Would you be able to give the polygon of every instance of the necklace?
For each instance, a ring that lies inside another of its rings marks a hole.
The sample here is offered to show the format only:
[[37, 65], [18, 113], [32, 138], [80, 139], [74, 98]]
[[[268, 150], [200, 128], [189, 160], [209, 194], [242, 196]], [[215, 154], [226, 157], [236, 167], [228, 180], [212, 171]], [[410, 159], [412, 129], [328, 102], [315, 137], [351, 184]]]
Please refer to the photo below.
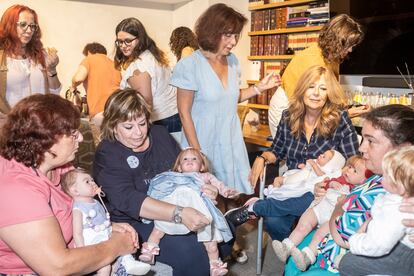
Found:
[[104, 222], [99, 224], [95, 224], [93, 220], [97, 215], [97, 212], [93, 209], [89, 210], [87, 215], [85, 219], [86, 221], [87, 226], [92, 229], [96, 232], [100, 232], [105, 230], [109, 228], [111, 224], [110, 220], [110, 216], [105, 204], [104, 203], [101, 197], [101, 196], [105, 196], [104, 192], [101, 191], [98, 195], [98, 197], [101, 203], [105, 210], [105, 218]]

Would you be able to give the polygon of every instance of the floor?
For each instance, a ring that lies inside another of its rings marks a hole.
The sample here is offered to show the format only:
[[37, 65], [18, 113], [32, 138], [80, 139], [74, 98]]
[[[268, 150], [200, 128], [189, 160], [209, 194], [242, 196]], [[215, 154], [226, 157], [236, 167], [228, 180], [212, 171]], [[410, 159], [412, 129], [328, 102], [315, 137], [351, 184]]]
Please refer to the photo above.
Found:
[[[236, 237], [238, 242], [245, 250], [249, 258], [247, 264], [229, 263], [229, 271], [228, 276], [245, 276], [256, 275], [257, 244], [257, 219], [244, 224], [242, 226], [238, 227]], [[271, 240], [269, 236], [264, 232], [264, 248], [262, 258], [263, 259], [262, 266], [262, 271], [261, 275], [266, 276], [270, 275], [274, 276], [283, 275], [284, 264], [278, 260], [272, 248], [271, 244]]]

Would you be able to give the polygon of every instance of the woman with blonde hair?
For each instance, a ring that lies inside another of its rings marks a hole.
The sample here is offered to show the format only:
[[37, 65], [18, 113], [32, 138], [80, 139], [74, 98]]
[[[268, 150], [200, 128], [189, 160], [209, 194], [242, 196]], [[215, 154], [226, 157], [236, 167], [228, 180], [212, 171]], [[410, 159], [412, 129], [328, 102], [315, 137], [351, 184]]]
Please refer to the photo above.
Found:
[[[313, 159], [330, 148], [338, 151], [346, 158], [357, 154], [358, 142], [355, 130], [345, 109], [345, 98], [340, 86], [335, 77], [334, 73], [324, 66], [313, 66], [306, 71], [299, 80], [288, 109], [284, 111], [271, 148], [257, 157], [252, 167], [250, 178], [251, 184], [255, 185], [264, 168], [264, 163], [272, 163], [285, 159], [288, 169], [296, 169], [308, 159]], [[264, 217], [268, 232], [273, 240], [282, 240], [288, 236], [291, 231], [294, 222], [306, 209], [314, 198], [313, 193], [309, 192], [302, 196], [281, 201], [275, 200], [272, 208], [262, 208], [260, 201], [255, 203], [253, 210], [255, 214]], [[235, 211], [232, 217], [241, 217], [248, 212], [246, 206]]]
[[[306, 70], [313, 66], [319, 65], [329, 68], [335, 75], [339, 81], [339, 66], [358, 44], [363, 40], [364, 34], [361, 25], [349, 16], [345, 14], [341, 14], [332, 18], [320, 31], [317, 44], [311, 46], [295, 54], [294, 58], [290, 61], [282, 76], [282, 85], [271, 99], [269, 111], [269, 124], [273, 137], [281, 116], [282, 112], [292, 100], [293, 94], [301, 76]], [[363, 107], [352, 108], [348, 111], [351, 117], [360, 115], [360, 114], [370, 110], [362, 106]]]

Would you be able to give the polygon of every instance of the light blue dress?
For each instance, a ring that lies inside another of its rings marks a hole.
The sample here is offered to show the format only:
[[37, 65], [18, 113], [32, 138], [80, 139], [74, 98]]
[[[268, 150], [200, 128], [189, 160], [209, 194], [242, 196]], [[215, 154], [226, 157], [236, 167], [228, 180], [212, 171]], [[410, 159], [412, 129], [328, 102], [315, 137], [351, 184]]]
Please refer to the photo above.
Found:
[[[243, 193], [252, 194], [253, 192], [248, 180], [248, 176], [250, 168], [246, 147], [243, 138], [239, 118], [237, 114], [237, 105], [240, 92], [239, 88], [240, 80], [240, 65], [235, 55], [231, 54], [227, 57], [228, 65], [228, 75], [227, 88], [224, 88], [219, 78], [199, 49], [191, 55], [181, 60], [177, 64], [174, 69], [171, 81], [171, 85], [184, 89], [194, 91], [194, 97], [191, 114], [195, 126], [197, 137], [201, 147], [202, 152], [207, 156], [214, 175], [219, 179], [223, 181], [226, 186], [233, 188]], [[189, 147], [183, 132], [179, 143], [182, 148]]]

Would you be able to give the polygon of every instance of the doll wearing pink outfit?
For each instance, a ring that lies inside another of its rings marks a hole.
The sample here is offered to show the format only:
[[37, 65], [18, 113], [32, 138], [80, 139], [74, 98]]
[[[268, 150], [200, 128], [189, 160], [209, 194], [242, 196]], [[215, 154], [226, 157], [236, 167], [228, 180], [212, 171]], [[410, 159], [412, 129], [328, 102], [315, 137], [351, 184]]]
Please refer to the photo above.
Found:
[[[227, 264], [222, 262], [219, 257], [217, 243], [224, 240], [224, 234], [216, 229], [223, 228], [222, 225], [216, 224], [220, 221], [215, 221], [211, 210], [203, 201], [200, 194], [188, 189], [179, 191], [180, 184], [176, 189], [169, 196], [162, 199], [170, 203], [177, 203], [187, 197], [191, 197], [191, 206], [205, 215], [212, 223], [203, 230], [197, 233], [198, 240], [204, 244], [210, 261], [210, 272], [212, 276], [224, 275], [228, 272], [227, 268]], [[205, 156], [199, 150], [192, 148], [187, 148], [180, 152], [175, 163], [173, 168], [174, 176], [179, 177], [185, 174], [197, 173], [192, 175], [201, 178], [203, 183], [212, 185], [216, 187], [220, 195], [227, 198], [232, 198], [239, 194], [237, 190], [227, 187], [213, 175], [208, 172], [208, 162]], [[154, 263], [154, 255], [159, 255], [159, 243], [166, 233], [171, 234], [185, 234], [186, 229], [182, 230], [182, 226], [179, 222], [175, 221], [176, 224], [169, 222], [164, 222], [154, 221], [154, 227], [147, 241], [143, 245], [139, 259], [144, 262], [150, 263]], [[228, 228], [227, 223], [224, 227]], [[149, 190], [151, 192], [151, 183]], [[231, 236], [230, 228], [228, 230]], [[218, 212], [222, 215], [220, 211], [216, 210]]]

